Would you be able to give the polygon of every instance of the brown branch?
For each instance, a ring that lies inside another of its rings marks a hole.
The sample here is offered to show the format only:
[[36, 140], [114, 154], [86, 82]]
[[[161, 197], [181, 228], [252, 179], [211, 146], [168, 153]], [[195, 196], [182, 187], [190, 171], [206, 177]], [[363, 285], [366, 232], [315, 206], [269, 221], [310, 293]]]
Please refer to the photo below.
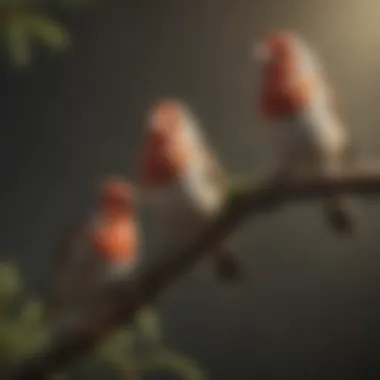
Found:
[[116, 283], [112, 285], [108, 284], [101, 297], [82, 313], [55, 332], [53, 339], [43, 350], [25, 362], [8, 377], [9, 380], [21, 380], [44, 379], [71, 361], [84, 353], [104, 338], [112, 329], [125, 322], [132, 320], [137, 310], [143, 305], [150, 302], [161, 292], [177, 278], [190, 270], [202, 257], [209, 248], [223, 239], [248, 217], [257, 215], [262, 212], [269, 212], [288, 202], [310, 200], [336, 194], [367, 195], [380, 195], [380, 168], [356, 167], [346, 173], [334, 174], [324, 176], [295, 179], [282, 184], [270, 179], [257, 184], [252, 183], [242, 187], [232, 195], [223, 213], [211, 223], [210, 227], [195, 241], [186, 248], [168, 255], [158, 255], [158, 261], [147, 267], [131, 279]]

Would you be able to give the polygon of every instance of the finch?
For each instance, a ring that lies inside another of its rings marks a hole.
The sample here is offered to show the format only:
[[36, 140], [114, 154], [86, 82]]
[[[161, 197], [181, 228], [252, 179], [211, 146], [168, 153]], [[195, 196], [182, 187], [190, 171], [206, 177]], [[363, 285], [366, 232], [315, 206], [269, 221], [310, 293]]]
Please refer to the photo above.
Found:
[[[227, 178], [214, 152], [207, 142], [200, 125], [193, 112], [184, 102], [176, 99], [161, 99], [154, 104], [148, 113], [146, 124], [145, 135], [140, 164], [140, 177], [144, 195], [154, 211], [163, 228], [167, 230], [172, 241], [182, 242], [192, 238], [204, 228], [212, 216], [219, 212], [224, 205], [228, 183]], [[237, 283], [242, 277], [242, 269], [239, 261], [230, 247], [230, 243], [222, 242], [213, 251], [216, 262], [216, 271], [220, 279]]]
[[[337, 111], [332, 88], [323, 71], [323, 67], [318, 59], [315, 51], [298, 35], [289, 31], [275, 30], [260, 42], [255, 51], [255, 58], [260, 68], [259, 111], [262, 118], [266, 123], [269, 140], [276, 153], [280, 178], [285, 179], [293, 175], [303, 173], [325, 173], [343, 170], [351, 164], [353, 159], [353, 147], [349, 132], [339, 115]], [[323, 214], [331, 229], [338, 233], [351, 235], [356, 230], [356, 216], [351, 204], [346, 203], [346, 199], [338, 196], [324, 198], [323, 203]]]
[[104, 279], [111, 279], [126, 275], [135, 267], [139, 257], [140, 238], [136, 212], [136, 198], [131, 185], [120, 179], [111, 179], [105, 181], [102, 185], [96, 211], [93, 215], [88, 216], [84, 221], [70, 225], [62, 236], [60, 243], [54, 257], [52, 278], [49, 299], [49, 313], [52, 318], [60, 317], [68, 311], [73, 310], [93, 294], [100, 282]]

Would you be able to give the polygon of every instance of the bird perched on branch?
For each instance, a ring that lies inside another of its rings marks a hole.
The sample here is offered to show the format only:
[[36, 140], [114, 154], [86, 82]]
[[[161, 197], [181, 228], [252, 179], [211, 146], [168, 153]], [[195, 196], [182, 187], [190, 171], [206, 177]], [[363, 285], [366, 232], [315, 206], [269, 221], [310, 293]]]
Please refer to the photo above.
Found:
[[140, 244], [139, 230], [136, 213], [136, 196], [132, 186], [120, 179], [109, 179], [102, 184], [96, 212], [85, 220], [70, 226], [63, 235], [54, 258], [51, 287], [49, 297], [49, 316], [53, 318], [63, 316], [66, 312], [73, 310], [93, 295], [99, 284], [104, 280], [116, 279], [120, 276], [127, 276], [137, 263]]
[[[259, 112], [268, 125], [269, 140], [274, 146], [276, 153], [280, 178], [286, 179], [295, 174], [306, 173], [316, 173], [320, 174], [339, 171], [349, 166], [352, 162], [353, 157], [352, 152], [353, 147], [349, 132], [336, 110], [335, 98], [332, 92], [332, 87], [326, 78], [321, 64], [315, 51], [297, 34], [287, 31], [279, 31], [272, 32], [255, 47], [255, 60], [259, 62], [261, 73], [261, 87], [259, 91]], [[328, 197], [323, 202], [323, 209], [325, 217], [332, 229], [337, 232], [351, 234], [356, 230], [356, 216], [351, 204], [347, 204], [346, 200], [339, 197]]]
[[[146, 124], [146, 135], [142, 152], [140, 172], [143, 193], [147, 203], [151, 206], [162, 226], [168, 232], [170, 241], [182, 243], [192, 238], [204, 228], [211, 217], [220, 212], [225, 203], [226, 199], [228, 184], [227, 178], [214, 152], [207, 142], [198, 122], [189, 107], [181, 101], [174, 99], [162, 99], [154, 104], [148, 113]], [[242, 279], [242, 269], [239, 261], [230, 248], [230, 243], [223, 242], [214, 251], [217, 272], [221, 279], [234, 281]]]

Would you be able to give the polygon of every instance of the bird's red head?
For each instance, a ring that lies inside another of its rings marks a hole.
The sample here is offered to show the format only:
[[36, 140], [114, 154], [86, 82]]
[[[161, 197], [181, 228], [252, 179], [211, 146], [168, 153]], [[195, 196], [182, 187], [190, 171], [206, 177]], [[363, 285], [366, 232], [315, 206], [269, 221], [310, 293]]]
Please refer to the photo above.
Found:
[[149, 113], [147, 122], [148, 132], [152, 137], [159, 144], [163, 143], [167, 140], [177, 135], [182, 130], [185, 114], [185, 106], [180, 101], [168, 99], [161, 99], [154, 104]]
[[138, 245], [138, 237], [136, 228], [134, 206], [136, 199], [134, 190], [130, 184], [119, 178], [114, 178], [106, 180], [102, 183], [100, 191], [100, 208], [98, 213], [101, 223], [94, 228], [92, 236], [92, 241], [94, 249], [98, 253], [108, 262], [114, 264], [123, 263], [127, 263], [134, 259]]
[[142, 156], [141, 170], [143, 183], [165, 184], [176, 181], [183, 171], [187, 166], [186, 133], [185, 133], [189, 120], [189, 112], [186, 105], [179, 100], [167, 99], [161, 99], [154, 104], [148, 113], [146, 124], [146, 138]]
[[282, 69], [294, 67], [299, 55], [299, 38], [292, 32], [280, 30], [281, 31], [275, 31], [271, 33], [260, 43], [255, 47], [254, 56], [255, 60], [259, 62], [264, 69]]
[[136, 200], [135, 192], [132, 186], [128, 183], [121, 179], [109, 179], [102, 183], [100, 194], [100, 203], [103, 210], [112, 215], [123, 214], [132, 210]]
[[260, 81], [260, 90], [259, 94], [260, 104], [260, 113], [267, 119], [271, 119], [289, 116], [308, 106], [314, 97], [315, 89], [315, 80], [305, 73], [308, 65], [306, 44], [298, 35], [288, 31], [280, 31], [271, 32], [256, 48], [255, 57], [261, 66]]

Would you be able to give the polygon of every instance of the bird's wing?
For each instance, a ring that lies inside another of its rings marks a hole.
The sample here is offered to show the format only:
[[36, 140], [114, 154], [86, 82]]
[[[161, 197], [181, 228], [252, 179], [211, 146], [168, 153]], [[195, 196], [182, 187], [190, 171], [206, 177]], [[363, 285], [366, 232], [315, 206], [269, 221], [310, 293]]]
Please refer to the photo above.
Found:
[[199, 166], [203, 175], [203, 178], [208, 182], [210, 186], [218, 188], [226, 188], [228, 184], [227, 181], [227, 176], [223, 167], [221, 164], [216, 152], [208, 141], [206, 136], [202, 132], [198, 126], [198, 128], [195, 138], [194, 136], [193, 153], [194, 159], [198, 161]]
[[203, 150], [204, 160], [204, 165], [207, 177], [214, 185], [224, 189], [227, 185], [227, 176], [223, 167], [220, 162], [214, 149], [210, 145], [208, 148]]
[[306, 74], [312, 74], [315, 82], [319, 85], [320, 93], [322, 97], [322, 102], [327, 105], [327, 106], [339, 125], [346, 135], [347, 139], [345, 154], [345, 159], [349, 161], [353, 160], [356, 155], [357, 147], [352, 138], [351, 132], [343, 120], [342, 110], [342, 106], [339, 100], [339, 96], [336, 90], [332, 84], [327, 74], [321, 58], [318, 53], [316, 48], [314, 48], [309, 41], [306, 47], [305, 43], [302, 48], [302, 58], [304, 63], [305, 63], [303, 68]]

